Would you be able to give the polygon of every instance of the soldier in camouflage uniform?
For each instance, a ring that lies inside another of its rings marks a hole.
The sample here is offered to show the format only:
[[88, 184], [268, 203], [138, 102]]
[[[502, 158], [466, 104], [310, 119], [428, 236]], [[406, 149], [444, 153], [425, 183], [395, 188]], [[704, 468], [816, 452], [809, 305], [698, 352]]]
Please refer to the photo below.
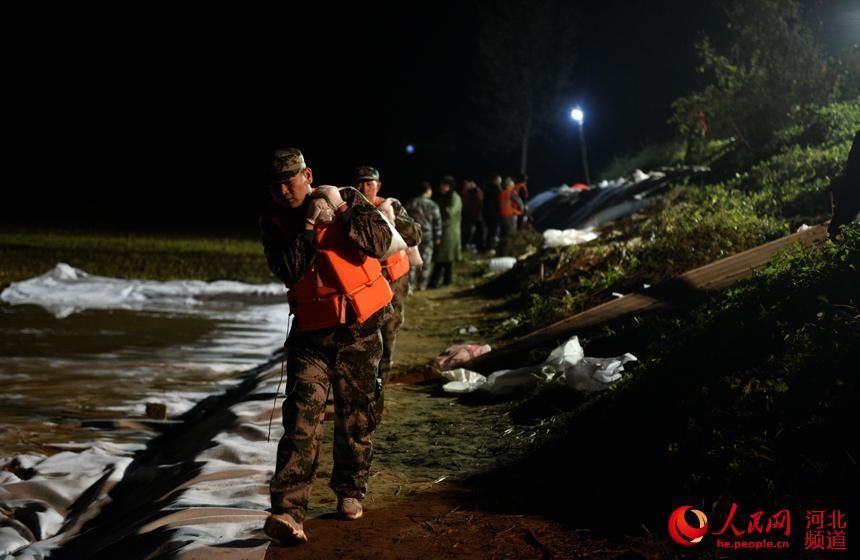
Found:
[[[355, 188], [377, 207], [394, 225], [408, 246], [413, 247], [420, 243], [422, 236], [421, 228], [410, 216], [398, 200], [394, 198], [378, 198], [382, 184], [378, 170], [369, 166], [361, 166], [356, 169], [354, 183]], [[393, 292], [392, 304], [393, 312], [383, 319], [380, 326], [383, 344], [383, 351], [380, 372], [384, 380], [388, 378], [392, 365], [397, 332], [405, 320], [405, 302], [408, 294], [409, 282], [408, 274], [392, 281], [387, 267], [383, 267], [383, 273], [389, 281]]]
[[432, 186], [427, 182], [423, 182], [418, 195], [409, 202], [406, 207], [407, 212], [421, 228], [422, 234], [421, 241], [418, 246], [423, 263], [423, 267], [410, 269], [409, 278], [410, 285], [420, 290], [426, 289], [429, 282], [434, 248], [440, 244], [442, 235], [442, 225], [441, 214], [438, 204], [432, 200]]
[[[335, 425], [333, 446], [334, 464], [330, 485], [338, 497], [338, 510], [344, 518], [355, 519], [362, 515], [361, 499], [366, 495], [373, 448], [370, 437], [380, 420], [381, 386], [377, 381], [382, 350], [379, 328], [380, 319], [392, 310], [387, 303], [361, 324], [357, 319], [356, 311], [347, 304], [345, 324], [317, 330], [298, 330], [294, 322], [285, 344], [288, 376], [283, 414], [284, 433], [278, 445], [276, 469], [270, 483], [272, 512], [263, 529], [270, 537], [283, 543], [305, 542], [307, 538], [302, 527], [312, 483], [318, 463], [327, 396], [331, 387], [334, 393]], [[260, 218], [264, 251], [271, 271], [291, 289], [300, 281], [318, 254], [314, 234], [314, 225], [340, 220], [343, 226], [343, 243], [352, 243], [372, 258], [384, 257], [394, 237], [381, 214], [355, 189], [323, 186], [311, 191], [312, 174], [298, 149], [276, 150], [270, 203]], [[293, 309], [298, 319], [301, 309]], [[390, 299], [390, 290], [385, 286], [385, 292]]]

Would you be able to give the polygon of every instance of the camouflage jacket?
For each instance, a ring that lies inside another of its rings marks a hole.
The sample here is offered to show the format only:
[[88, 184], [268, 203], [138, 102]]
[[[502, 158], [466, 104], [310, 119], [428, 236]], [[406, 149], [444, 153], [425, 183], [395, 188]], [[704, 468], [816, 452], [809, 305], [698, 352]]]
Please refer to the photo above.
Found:
[[442, 232], [442, 223], [440, 210], [438, 204], [429, 198], [421, 197], [416, 197], [408, 203], [406, 209], [408, 213], [418, 224], [421, 228], [424, 239], [435, 243], [441, 240]]

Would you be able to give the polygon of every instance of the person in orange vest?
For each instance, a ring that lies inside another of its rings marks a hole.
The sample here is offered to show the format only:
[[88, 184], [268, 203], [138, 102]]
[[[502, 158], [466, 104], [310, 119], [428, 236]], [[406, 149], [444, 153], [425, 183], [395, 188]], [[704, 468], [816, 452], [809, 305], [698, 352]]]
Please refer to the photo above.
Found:
[[523, 214], [523, 203], [515, 189], [515, 184], [514, 180], [510, 178], [506, 178], [499, 194], [499, 213], [501, 220], [501, 239], [505, 240], [517, 231], [517, 218]]
[[[389, 282], [393, 292], [392, 304], [393, 312], [382, 319], [380, 327], [382, 338], [382, 359], [380, 368], [383, 379], [387, 381], [392, 367], [397, 332], [405, 320], [405, 304], [408, 293], [410, 264], [407, 250], [402, 250], [382, 262], [383, 274]], [[378, 194], [382, 186], [379, 171], [371, 166], [359, 166], [355, 172], [354, 186], [360, 192], [381, 211], [394, 226], [409, 247], [415, 247], [420, 243], [422, 234], [420, 226], [410, 217], [402, 204], [396, 198], [380, 198]]]
[[390, 312], [392, 293], [379, 260], [404, 244], [379, 211], [354, 188], [311, 187], [313, 176], [300, 151], [292, 148], [275, 151], [269, 202], [260, 218], [263, 247], [270, 270], [286, 285], [293, 318], [285, 345], [287, 374], [286, 397], [282, 407], [284, 432], [278, 446], [275, 472], [270, 482], [271, 512], [264, 525], [265, 534], [284, 545], [308, 541], [303, 526], [312, 482], [317, 468], [327, 396], [331, 387], [334, 400], [334, 464], [330, 485], [338, 497], [338, 513], [347, 520], [361, 517], [373, 450], [371, 436], [381, 419], [382, 386], [378, 379], [382, 350], [379, 329], [380, 319]]

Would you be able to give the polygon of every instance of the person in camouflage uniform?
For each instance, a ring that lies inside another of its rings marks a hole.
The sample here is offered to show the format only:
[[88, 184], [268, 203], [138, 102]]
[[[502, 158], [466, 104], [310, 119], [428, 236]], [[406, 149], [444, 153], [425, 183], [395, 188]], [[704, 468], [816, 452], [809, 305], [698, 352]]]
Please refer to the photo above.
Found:
[[438, 204], [432, 200], [432, 186], [427, 182], [422, 182], [418, 196], [409, 201], [406, 207], [407, 212], [421, 228], [422, 236], [418, 247], [423, 263], [423, 267], [410, 269], [409, 278], [410, 285], [424, 291], [428, 286], [433, 258], [434, 248], [440, 244], [442, 235], [442, 225], [441, 214]]
[[462, 199], [454, 189], [455, 182], [453, 177], [445, 176], [440, 180], [436, 194], [435, 201], [439, 206], [442, 220], [442, 236], [440, 244], [434, 249], [434, 263], [428, 287], [432, 288], [445, 287], [451, 285], [453, 278], [453, 264], [462, 260], [461, 245]]
[[[361, 166], [356, 169], [354, 183], [355, 188], [377, 207], [393, 224], [408, 246], [413, 247], [419, 244], [422, 238], [421, 228], [409, 215], [400, 202], [394, 198], [378, 198], [382, 184], [378, 170], [369, 166]], [[408, 293], [409, 283], [409, 274], [400, 277], [392, 281], [388, 268], [383, 267], [383, 273], [389, 281], [394, 295], [391, 302], [393, 310], [391, 314], [382, 319], [380, 327], [383, 342], [382, 359], [380, 369], [383, 380], [387, 382], [392, 366], [397, 332], [405, 320], [405, 304]]]
[[[327, 397], [331, 387], [334, 394], [334, 465], [330, 485], [338, 497], [338, 510], [343, 517], [354, 520], [362, 515], [361, 499], [366, 495], [373, 451], [371, 435], [381, 419], [381, 385], [377, 381], [382, 350], [379, 326], [381, 318], [392, 311], [387, 303], [362, 323], [351, 306], [346, 304], [346, 323], [328, 328], [300, 331], [292, 324], [285, 346], [287, 375], [286, 398], [283, 404], [284, 433], [278, 446], [275, 472], [270, 482], [272, 512], [263, 528], [269, 536], [283, 543], [299, 543], [307, 540], [302, 524], [306, 513], [311, 486], [318, 464]], [[311, 190], [312, 173], [298, 149], [276, 150], [270, 201], [260, 219], [263, 246], [269, 268], [291, 290], [313, 264], [317, 252], [313, 228], [320, 222], [329, 223], [340, 219], [344, 231], [341, 243], [354, 245], [373, 258], [385, 257], [394, 236], [380, 212], [355, 189], [324, 186]], [[300, 309], [292, 309], [298, 316]]]

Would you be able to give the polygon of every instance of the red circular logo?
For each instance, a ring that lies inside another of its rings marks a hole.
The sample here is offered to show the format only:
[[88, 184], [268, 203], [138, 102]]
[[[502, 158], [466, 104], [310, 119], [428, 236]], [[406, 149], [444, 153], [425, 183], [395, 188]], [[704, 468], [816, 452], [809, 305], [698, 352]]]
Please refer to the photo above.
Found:
[[[669, 516], [668, 525], [668, 530], [672, 539], [679, 544], [689, 547], [699, 543], [707, 532], [708, 528], [707, 518], [704, 513], [689, 506], [682, 506], [677, 509]], [[697, 520], [697, 526], [690, 525], [685, 517], [686, 511], [691, 511], [695, 516]]]

